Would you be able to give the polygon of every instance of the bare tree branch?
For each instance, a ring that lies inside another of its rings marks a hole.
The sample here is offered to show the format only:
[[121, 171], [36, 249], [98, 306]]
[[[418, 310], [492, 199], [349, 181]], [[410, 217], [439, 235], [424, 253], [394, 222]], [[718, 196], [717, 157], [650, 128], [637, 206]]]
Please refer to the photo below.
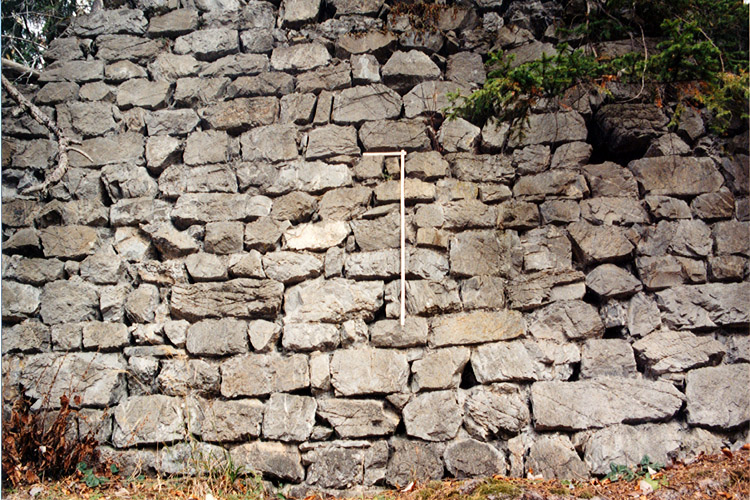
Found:
[[37, 70], [29, 67], [6, 58], [2, 58], [2, 67], [7, 68], [23, 75], [29, 75], [35, 78], [37, 78], [42, 74]]
[[[41, 192], [44, 194], [50, 186], [60, 181], [67, 171], [69, 167], [69, 163], [68, 150], [74, 150], [91, 161], [93, 161], [90, 156], [80, 149], [71, 146], [74, 141], [67, 137], [55, 122], [28, 99], [3, 75], [2, 78], [2, 88], [23, 108], [38, 122], [43, 125], [57, 138], [58, 148], [58, 164], [51, 174], [47, 176], [43, 182], [25, 189], [22, 194], [28, 194], [36, 192]], [[5, 59], [2, 64], [5, 65]]]

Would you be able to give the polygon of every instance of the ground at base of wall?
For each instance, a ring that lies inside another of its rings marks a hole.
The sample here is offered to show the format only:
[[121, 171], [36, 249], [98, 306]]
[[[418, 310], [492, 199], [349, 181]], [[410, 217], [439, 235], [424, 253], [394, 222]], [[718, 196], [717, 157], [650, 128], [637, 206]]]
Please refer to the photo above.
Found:
[[[446, 500], [450, 499], [489, 500], [517, 499], [522, 500], [557, 500], [579, 498], [605, 500], [632, 500], [731, 499], [738, 500], [750, 498], [750, 445], [746, 444], [738, 451], [723, 450], [719, 455], [702, 455], [688, 463], [675, 464], [650, 476], [651, 482], [639, 478], [629, 481], [593, 480], [581, 483], [557, 480], [514, 479], [497, 476], [491, 478], [479, 479], [432, 481], [424, 485], [408, 485], [401, 491], [389, 491], [353, 497], [362, 500]], [[263, 492], [263, 483], [257, 478], [237, 479], [232, 483], [227, 477], [178, 479], [150, 478], [123, 478], [109, 472], [98, 474], [103, 483], [93, 487], [87, 486], [85, 475], [78, 471], [74, 476], [55, 482], [49, 482], [3, 491], [3, 497], [9, 500], [35, 499], [40, 500], [80, 499], [93, 500], [123, 499], [250, 500], [291, 499], [280, 493]], [[330, 496], [310, 495], [304, 500], [335, 500]]]

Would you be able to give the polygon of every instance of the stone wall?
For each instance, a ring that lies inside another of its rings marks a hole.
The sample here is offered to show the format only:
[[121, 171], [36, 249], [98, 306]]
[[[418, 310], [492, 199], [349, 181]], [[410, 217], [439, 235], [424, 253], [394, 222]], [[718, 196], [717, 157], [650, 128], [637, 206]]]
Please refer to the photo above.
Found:
[[[51, 62], [38, 80], [20, 88], [81, 144], [70, 153], [71, 169], [45, 196], [20, 194], [55, 165], [56, 144], [3, 94], [3, 228], [2, 337], [4, 403], [24, 394], [53, 408], [64, 393], [80, 395], [79, 434], [96, 428], [104, 453], [125, 465], [168, 473], [195, 473], [195, 456], [226, 458], [277, 481], [325, 490], [405, 484], [414, 479], [500, 474], [580, 477], [607, 472], [610, 462], [636, 463], [644, 453], [659, 461], [745, 442], [750, 418], [750, 321], [748, 167], [747, 131], [722, 139], [707, 135], [704, 111], [687, 109], [678, 128], [667, 130], [668, 109], [637, 100], [623, 104], [592, 90], [579, 89], [561, 101], [536, 103], [523, 135], [509, 134], [507, 123], [479, 128], [463, 120], [442, 121], [447, 92], [475, 88], [486, 78], [482, 60], [489, 50], [510, 49], [522, 62], [552, 49], [557, 3], [483, 1], [439, 10], [436, 31], [414, 30], [405, 15], [390, 15], [382, 0], [286, 0], [281, 4], [232, 0], [135, 0], [133, 6], [79, 17], [46, 54]], [[362, 155], [363, 151], [406, 150], [407, 320], [399, 327], [399, 175], [397, 162]], [[612, 84], [608, 96], [635, 97], [639, 89]]]

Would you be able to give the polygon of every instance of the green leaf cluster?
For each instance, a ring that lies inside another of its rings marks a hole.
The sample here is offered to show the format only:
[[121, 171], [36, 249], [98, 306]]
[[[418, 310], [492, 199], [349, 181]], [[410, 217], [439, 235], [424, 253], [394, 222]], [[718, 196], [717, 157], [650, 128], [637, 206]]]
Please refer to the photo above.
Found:
[[621, 480], [628, 481], [632, 481], [638, 478], [643, 478], [648, 480], [647, 482], [653, 486], [652, 482], [656, 481], [652, 479], [651, 474], [655, 473], [664, 468], [664, 464], [652, 461], [648, 455], [644, 455], [639, 463], [633, 468], [625, 465], [612, 463], [610, 465], [610, 472], [604, 477], [612, 482], [616, 482]]
[[93, 467], [89, 467], [85, 462], [79, 462], [77, 466], [77, 470], [82, 474], [83, 480], [87, 486], [91, 488], [95, 488], [100, 486], [106, 483], [108, 479], [104, 477], [97, 476]]
[[[639, 83], [660, 90], [654, 98], [657, 103], [667, 100], [677, 103], [677, 113], [686, 106], [704, 106], [713, 114], [712, 129], [718, 133], [723, 133], [739, 120], [746, 120], [750, 92], [748, 84], [748, 7], [739, 0], [655, 0], [601, 0], [597, 10], [582, 22], [577, 18], [570, 19], [576, 26], [560, 30], [577, 48], [568, 43], [559, 43], [554, 54], [515, 66], [512, 57], [500, 52], [490, 54], [487, 64], [490, 70], [482, 88], [467, 96], [451, 95], [452, 105], [447, 111], [449, 118], [461, 117], [481, 125], [491, 118], [515, 124], [526, 117], [531, 107], [541, 98], [560, 98], [576, 86], [597, 87], [606, 94], [607, 82]], [[599, 57], [593, 48], [597, 42], [628, 37], [645, 42], [646, 37], [659, 37], [656, 53], [648, 54], [648, 50], [628, 52], [613, 58]]]

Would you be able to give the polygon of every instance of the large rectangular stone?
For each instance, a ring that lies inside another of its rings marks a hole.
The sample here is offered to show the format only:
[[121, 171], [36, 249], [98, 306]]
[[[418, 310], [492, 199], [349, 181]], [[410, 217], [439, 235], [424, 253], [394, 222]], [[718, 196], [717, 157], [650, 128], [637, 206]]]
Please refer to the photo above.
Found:
[[517, 311], [506, 310], [497, 312], [479, 311], [445, 316], [433, 319], [429, 345], [434, 347], [475, 344], [512, 339], [525, 334], [526, 327], [522, 314]]
[[283, 356], [277, 353], [269, 354], [246, 354], [233, 357], [221, 363], [221, 395], [228, 398], [240, 396], [261, 396], [277, 392], [285, 392], [307, 388], [310, 384], [308, 357], [299, 353], [289, 356]]
[[243, 278], [217, 283], [212, 282], [173, 286], [170, 308], [174, 316], [192, 321], [212, 317], [223, 317], [227, 316], [244, 318], [275, 317], [281, 306], [283, 284], [272, 280], [256, 280]]

